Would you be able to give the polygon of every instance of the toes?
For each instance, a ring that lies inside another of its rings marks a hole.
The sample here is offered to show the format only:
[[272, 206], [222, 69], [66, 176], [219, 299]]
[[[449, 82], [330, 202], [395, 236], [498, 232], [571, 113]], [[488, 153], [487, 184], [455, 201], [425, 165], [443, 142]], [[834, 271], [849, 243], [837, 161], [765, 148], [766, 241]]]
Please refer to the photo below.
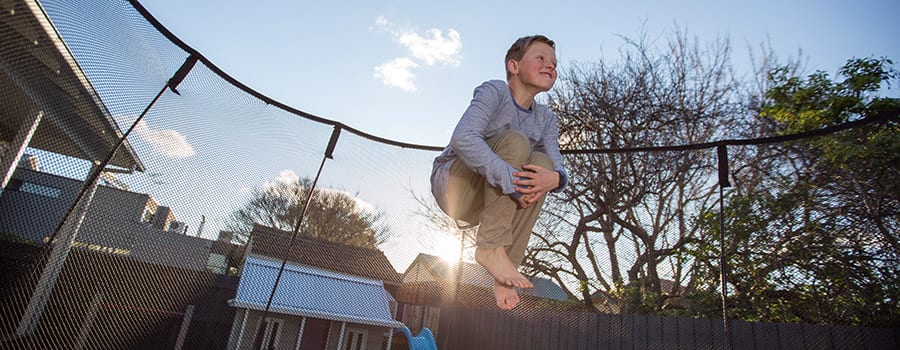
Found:
[[533, 288], [534, 286], [527, 278], [522, 275], [520, 275], [518, 279], [514, 280], [513, 283], [516, 287], [521, 288]]
[[502, 309], [507, 310], [515, 308], [519, 302], [518, 295], [515, 294], [510, 296], [509, 295], [497, 298], [497, 305]]
[[519, 274], [511, 278], [506, 278], [502, 279], [496, 278], [495, 280], [499, 283], [506, 286], [527, 289], [533, 288], [535, 286], [523, 275]]

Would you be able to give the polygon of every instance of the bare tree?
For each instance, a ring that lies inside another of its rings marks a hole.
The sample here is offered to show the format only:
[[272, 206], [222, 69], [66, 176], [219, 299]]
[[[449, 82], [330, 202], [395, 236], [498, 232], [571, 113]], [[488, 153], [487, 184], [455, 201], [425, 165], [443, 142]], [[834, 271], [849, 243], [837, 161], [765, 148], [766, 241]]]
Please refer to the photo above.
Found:
[[[666, 305], [668, 297], [680, 295], [684, 287], [691, 288], [690, 260], [679, 253], [697, 239], [698, 229], [692, 224], [693, 216], [717, 201], [715, 155], [712, 151], [693, 151], [639, 152], [620, 154], [585, 152], [566, 155], [571, 184], [562, 195], [551, 198], [525, 263], [529, 268], [555, 278], [572, 295], [591, 305], [594, 298], [600, 297], [626, 311], [641, 308], [659, 309]], [[745, 110], [730, 64], [730, 46], [727, 40], [719, 40], [702, 47], [681, 31], [675, 31], [665, 50], [653, 50], [644, 36], [635, 41], [627, 38], [618, 63], [579, 64], [563, 73], [550, 98], [560, 121], [561, 144], [564, 149], [617, 149], [694, 144], [729, 137], [729, 127]]]

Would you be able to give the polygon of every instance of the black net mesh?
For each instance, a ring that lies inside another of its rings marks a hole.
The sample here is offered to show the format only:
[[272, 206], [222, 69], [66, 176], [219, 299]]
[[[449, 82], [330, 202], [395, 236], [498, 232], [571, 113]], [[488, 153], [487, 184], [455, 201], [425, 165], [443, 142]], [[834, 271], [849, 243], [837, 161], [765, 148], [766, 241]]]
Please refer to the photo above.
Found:
[[[491, 279], [472, 259], [472, 229], [457, 226], [438, 213], [429, 191], [430, 168], [439, 148], [386, 140], [278, 103], [239, 83], [169, 33], [134, 1], [0, 1], [0, 129], [4, 187], [0, 197], [0, 347], [14, 349], [257, 349], [345, 349], [426, 348], [401, 332], [405, 325], [414, 335], [432, 334], [441, 349], [894, 349], [900, 346], [896, 194], [879, 193], [878, 178], [897, 174], [871, 174], [871, 178], [809, 179], [797, 150], [804, 141], [731, 145], [727, 149], [734, 187], [719, 188], [719, 144], [691, 148], [606, 152], [569, 147], [565, 155], [571, 178], [567, 191], [551, 196], [535, 232], [522, 270], [534, 277], [535, 290], [521, 291], [521, 305], [506, 312], [495, 307]], [[871, 123], [842, 133], [896, 132], [896, 119], [891, 126]], [[445, 262], [436, 254], [461, 251], [465, 263]]]

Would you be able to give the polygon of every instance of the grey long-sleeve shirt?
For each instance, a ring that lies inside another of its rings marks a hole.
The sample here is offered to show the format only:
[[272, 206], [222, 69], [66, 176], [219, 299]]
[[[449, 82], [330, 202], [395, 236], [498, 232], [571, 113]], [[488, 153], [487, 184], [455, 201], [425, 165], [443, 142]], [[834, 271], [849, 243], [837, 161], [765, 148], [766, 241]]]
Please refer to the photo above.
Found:
[[499, 80], [490, 80], [475, 88], [472, 101], [455, 128], [449, 144], [439, 156], [435, 158], [431, 178], [432, 192], [439, 204], [444, 207], [450, 167], [454, 161], [460, 160], [477, 173], [483, 175], [491, 186], [501, 188], [504, 194], [515, 194], [515, 186], [512, 173], [517, 170], [497, 156], [490, 148], [486, 140], [504, 130], [517, 130], [530, 139], [533, 150], [546, 153], [554, 163], [554, 170], [560, 173], [560, 186], [554, 192], [561, 191], [566, 184], [568, 177], [564, 168], [558, 142], [558, 128], [556, 115], [545, 106], [536, 102], [532, 104], [531, 110], [526, 110], [517, 105], [506, 82]]

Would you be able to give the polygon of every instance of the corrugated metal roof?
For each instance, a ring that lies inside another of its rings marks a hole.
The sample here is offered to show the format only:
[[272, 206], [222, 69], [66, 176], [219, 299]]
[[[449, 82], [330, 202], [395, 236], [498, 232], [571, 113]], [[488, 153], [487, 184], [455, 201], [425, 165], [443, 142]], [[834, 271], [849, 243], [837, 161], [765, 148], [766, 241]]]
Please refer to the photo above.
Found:
[[[282, 275], [270, 308], [271, 312], [362, 324], [395, 328], [404, 325], [391, 317], [389, 305], [389, 295], [385, 290], [382, 282], [364, 278], [288, 263]], [[282, 263], [249, 255], [246, 260], [235, 299], [229, 301], [230, 306], [260, 310], [264, 310], [268, 301], [281, 264]]]

